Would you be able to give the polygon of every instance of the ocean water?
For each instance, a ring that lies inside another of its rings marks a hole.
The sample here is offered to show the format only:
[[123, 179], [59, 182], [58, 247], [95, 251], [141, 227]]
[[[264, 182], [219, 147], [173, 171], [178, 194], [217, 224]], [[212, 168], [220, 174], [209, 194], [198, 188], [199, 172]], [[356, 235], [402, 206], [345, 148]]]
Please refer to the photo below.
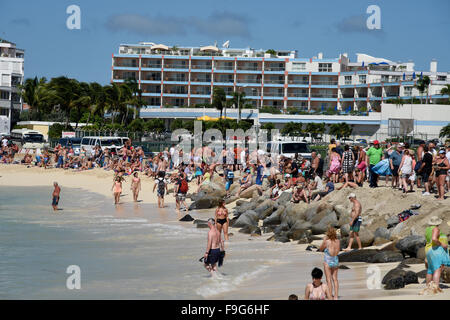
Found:
[[[262, 281], [269, 276], [268, 270], [282, 263], [290, 252], [281, 250], [280, 244], [264, 241], [251, 241], [248, 236], [236, 235], [227, 245], [227, 256], [218, 276], [213, 279], [198, 260], [205, 253], [207, 229], [198, 229], [190, 222], [177, 222], [181, 216], [176, 214], [173, 205], [163, 209], [147, 204], [124, 203], [115, 207], [112, 199], [80, 189], [70, 189], [62, 187], [60, 209], [56, 214], [51, 207], [51, 187], [0, 187], [0, 299], [181, 299], [252, 298], [253, 292], [239, 294], [240, 289]], [[66, 270], [72, 264], [80, 267], [81, 289], [67, 289], [66, 282], [70, 275]], [[194, 217], [207, 218], [212, 212], [192, 213]]]

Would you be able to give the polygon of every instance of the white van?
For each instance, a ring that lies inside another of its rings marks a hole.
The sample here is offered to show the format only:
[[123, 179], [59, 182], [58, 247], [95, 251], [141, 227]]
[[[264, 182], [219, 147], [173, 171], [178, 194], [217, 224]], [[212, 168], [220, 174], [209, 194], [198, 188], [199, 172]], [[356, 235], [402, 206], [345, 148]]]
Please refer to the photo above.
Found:
[[307, 159], [311, 159], [311, 151], [307, 143], [303, 142], [289, 141], [274, 141], [268, 143], [268, 151], [273, 153], [277, 153], [281, 156], [289, 157], [291, 158], [295, 157], [296, 152], [300, 156]]
[[93, 155], [94, 151], [94, 147], [97, 145], [100, 146], [103, 151], [107, 148], [111, 149], [111, 151], [115, 152], [119, 149], [123, 147], [123, 143], [121, 138], [117, 137], [92, 136], [86, 136], [82, 138], [81, 142], [80, 149], [85, 148], [86, 152], [92, 155]]
[[10, 135], [13, 142], [19, 146], [24, 149], [31, 149], [44, 148], [49, 146], [49, 144], [45, 143], [44, 136], [38, 131], [24, 128], [22, 129], [16, 129], [12, 130]]

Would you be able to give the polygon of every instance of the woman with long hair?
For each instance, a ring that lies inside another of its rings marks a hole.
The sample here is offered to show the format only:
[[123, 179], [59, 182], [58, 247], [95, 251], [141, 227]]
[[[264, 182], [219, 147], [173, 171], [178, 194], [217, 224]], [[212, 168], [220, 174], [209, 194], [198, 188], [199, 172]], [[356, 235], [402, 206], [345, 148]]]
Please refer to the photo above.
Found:
[[[329, 227], [326, 233], [326, 235], [318, 251], [324, 251], [324, 267], [328, 288], [329, 288], [334, 300], [338, 300], [338, 292], [339, 288], [338, 277], [338, 269], [339, 263], [338, 256], [340, 249], [340, 241], [337, 237], [336, 231], [333, 227]], [[333, 292], [333, 286], [334, 288], [334, 295]]]
[[229, 220], [228, 211], [223, 200], [221, 200], [218, 207], [215, 212], [215, 224], [219, 234], [223, 231], [224, 235], [224, 239], [227, 240], [229, 239], [228, 234]]

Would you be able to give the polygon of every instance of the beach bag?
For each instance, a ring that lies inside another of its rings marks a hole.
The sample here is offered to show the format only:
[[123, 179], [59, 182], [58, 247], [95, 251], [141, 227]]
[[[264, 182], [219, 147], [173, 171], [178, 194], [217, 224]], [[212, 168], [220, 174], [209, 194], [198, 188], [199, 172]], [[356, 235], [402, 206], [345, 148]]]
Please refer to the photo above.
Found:
[[181, 182], [179, 189], [179, 192], [182, 193], [187, 193], [188, 189], [188, 184], [186, 180], [187, 179], [183, 179]]
[[384, 159], [375, 165], [372, 169], [372, 171], [376, 174], [381, 176], [392, 175], [390, 168], [389, 160], [388, 159]]
[[413, 215], [412, 211], [410, 210], [405, 210], [399, 214], [398, 215], [399, 221], [402, 222], [407, 220], [412, 215]]

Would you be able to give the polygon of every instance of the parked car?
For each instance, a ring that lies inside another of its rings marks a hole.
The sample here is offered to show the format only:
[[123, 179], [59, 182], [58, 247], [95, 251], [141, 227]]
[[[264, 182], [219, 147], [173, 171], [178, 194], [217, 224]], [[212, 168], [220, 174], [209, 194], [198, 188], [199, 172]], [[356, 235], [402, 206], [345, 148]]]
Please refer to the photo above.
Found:
[[81, 138], [73, 138], [69, 137], [71, 138], [62, 138], [59, 140], [59, 144], [63, 147], [72, 147], [75, 155], [79, 155], [80, 153]]
[[361, 144], [367, 145], [365, 144], [367, 144], [367, 140], [365, 139], [363, 139], [359, 138], [361, 139], [356, 139], [356, 143]]
[[341, 146], [342, 145], [346, 145], [344, 144], [353, 145], [355, 143], [353, 139], [347, 138], [344, 138], [340, 139]]

